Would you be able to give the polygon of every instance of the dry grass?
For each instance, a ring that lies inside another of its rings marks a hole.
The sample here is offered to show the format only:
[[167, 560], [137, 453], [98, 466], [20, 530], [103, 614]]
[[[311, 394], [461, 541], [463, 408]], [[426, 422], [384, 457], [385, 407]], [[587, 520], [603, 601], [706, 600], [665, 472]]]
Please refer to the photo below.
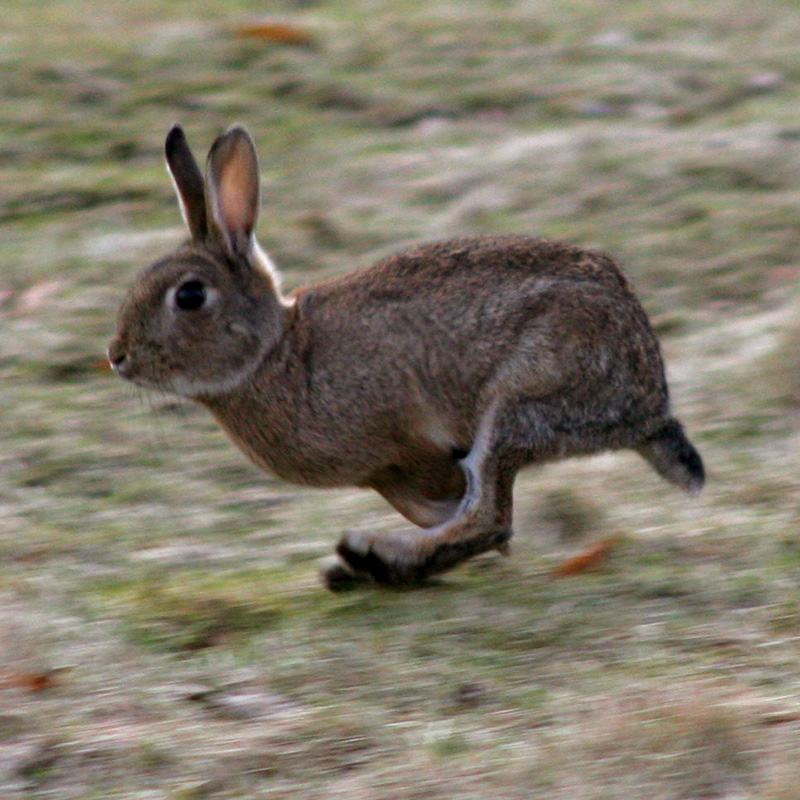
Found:
[[[800, 729], [800, 419], [798, 411], [800, 233], [799, 12], [792, 2], [670, 4], [562, 2], [281, 2], [278, 17], [313, 39], [301, 46], [236, 36], [237, 26], [259, 20], [264, 4], [196, 2], [190, 10], [158, 0], [127, 4], [8, 1], [0, 41], [0, 212], [4, 261], [0, 282], [0, 401], [4, 410], [0, 470], [0, 794], [4, 798], [223, 800], [238, 798], [706, 798], [786, 800], [797, 796], [796, 742]], [[180, 119], [199, 151], [234, 120], [248, 123], [262, 152], [265, 211], [260, 233], [292, 286], [358, 266], [412, 239], [512, 230], [561, 237], [611, 252], [622, 259], [662, 334], [677, 409], [706, 458], [711, 479], [703, 496], [687, 503], [626, 453], [573, 461], [521, 476], [513, 557], [480, 559], [418, 591], [327, 595], [316, 580], [317, 564], [345, 528], [364, 524], [387, 530], [401, 524], [375, 496], [355, 491], [317, 492], [289, 487], [252, 470], [201, 411], [168, 398], [139, 396], [98, 368], [121, 294], [136, 270], [180, 240], [178, 212], [160, 159], [164, 132]], [[605, 538], [619, 542], [593, 571], [555, 580], [553, 567]]]

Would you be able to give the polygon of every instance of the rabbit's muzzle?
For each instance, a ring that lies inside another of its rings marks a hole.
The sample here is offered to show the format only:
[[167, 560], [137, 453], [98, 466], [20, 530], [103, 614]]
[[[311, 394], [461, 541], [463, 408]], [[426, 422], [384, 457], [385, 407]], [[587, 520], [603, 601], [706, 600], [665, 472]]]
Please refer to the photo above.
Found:
[[113, 340], [108, 349], [107, 356], [111, 367], [121, 378], [130, 379], [131, 375], [131, 362], [123, 345], [119, 340]]

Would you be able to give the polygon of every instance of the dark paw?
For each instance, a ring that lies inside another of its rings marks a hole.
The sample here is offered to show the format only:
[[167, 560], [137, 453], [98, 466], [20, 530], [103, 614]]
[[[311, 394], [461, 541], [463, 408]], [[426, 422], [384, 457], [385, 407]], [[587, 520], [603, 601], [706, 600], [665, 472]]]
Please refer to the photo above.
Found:
[[337, 553], [347, 567], [355, 573], [368, 575], [378, 584], [397, 587], [418, 584], [435, 575], [439, 574], [476, 555], [493, 550], [507, 554], [512, 533], [511, 528], [498, 528], [462, 541], [452, 542], [440, 542], [426, 552], [423, 537], [419, 547], [413, 547], [413, 541], [405, 537], [373, 537], [356, 533], [346, 534], [337, 547]]
[[361, 572], [357, 572], [352, 569], [338, 557], [332, 556], [324, 560], [319, 571], [320, 580], [329, 591], [336, 593], [350, 591], [374, 583], [368, 574]]
[[390, 562], [379, 554], [370, 546], [365, 550], [360, 547], [357, 549], [351, 546], [345, 536], [339, 543], [336, 550], [337, 554], [345, 563], [346, 567], [358, 575], [367, 576], [376, 583], [386, 586], [402, 586], [417, 582], [425, 575], [417, 576], [417, 565], [404, 565]]

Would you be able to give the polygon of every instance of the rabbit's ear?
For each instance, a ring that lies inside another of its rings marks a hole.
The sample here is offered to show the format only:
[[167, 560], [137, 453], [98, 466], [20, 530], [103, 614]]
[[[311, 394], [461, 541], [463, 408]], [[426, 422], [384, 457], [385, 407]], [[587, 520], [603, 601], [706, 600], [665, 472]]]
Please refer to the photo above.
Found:
[[176, 124], [170, 131], [166, 139], [165, 150], [167, 164], [176, 189], [183, 217], [193, 239], [200, 240], [206, 237], [208, 231], [206, 209], [204, 180], [200, 169], [190, 149], [182, 128]]
[[209, 154], [207, 168], [207, 201], [208, 211], [223, 245], [234, 256], [247, 256], [252, 252], [254, 231], [260, 207], [260, 182], [259, 167], [254, 143], [249, 133], [242, 126], [235, 126], [217, 138]]

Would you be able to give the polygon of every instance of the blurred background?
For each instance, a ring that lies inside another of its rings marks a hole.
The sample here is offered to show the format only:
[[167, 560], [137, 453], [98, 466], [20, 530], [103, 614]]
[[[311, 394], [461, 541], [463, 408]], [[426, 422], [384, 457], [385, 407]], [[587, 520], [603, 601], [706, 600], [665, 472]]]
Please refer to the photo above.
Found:
[[[598, 798], [797, 798], [800, 723], [800, 415], [800, 8], [795, 2], [561, 0], [308, 0], [114, 3], [4, 0], [0, 49], [0, 792], [4, 798]], [[611, 253], [625, 266], [662, 339], [676, 410], [706, 460], [710, 482], [700, 498], [681, 497], [630, 453], [575, 460], [524, 473], [518, 480], [513, 555], [481, 558], [416, 591], [327, 594], [316, 579], [318, 561], [350, 526], [395, 530], [403, 524], [376, 495], [299, 489], [257, 473], [201, 410], [179, 400], [132, 391], [102, 366], [119, 301], [138, 270], [180, 243], [185, 234], [162, 157], [164, 136], [179, 121], [201, 160], [215, 135], [236, 121], [248, 125], [260, 149], [264, 201], [259, 238], [283, 271], [286, 289], [365, 265], [416, 240], [510, 231], [563, 239]]]

